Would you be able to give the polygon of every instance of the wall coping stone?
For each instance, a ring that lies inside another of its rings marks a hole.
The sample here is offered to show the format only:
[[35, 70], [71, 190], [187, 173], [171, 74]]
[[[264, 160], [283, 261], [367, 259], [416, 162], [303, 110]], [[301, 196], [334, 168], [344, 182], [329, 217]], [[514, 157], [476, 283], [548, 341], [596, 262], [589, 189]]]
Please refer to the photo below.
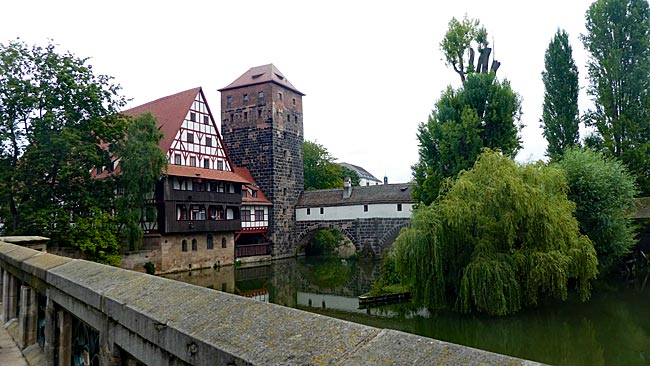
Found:
[[[162, 351], [191, 365], [208, 365], [228, 363], [258, 365], [293, 365], [298, 364], [321, 365], [373, 365], [451, 364], [540, 365], [533, 362], [391, 330], [384, 330], [286, 307], [257, 301], [239, 296], [172, 280], [82, 260], [71, 260], [0, 242], [0, 265], [13, 265], [34, 276], [45, 278], [46, 286], [55, 288], [64, 296], [70, 296], [103, 315], [99, 319], [105, 319], [113, 324], [110, 328], [127, 337], [110, 337], [118, 345], [147, 364], [160, 361]], [[84, 320], [84, 314], [72, 314]]]

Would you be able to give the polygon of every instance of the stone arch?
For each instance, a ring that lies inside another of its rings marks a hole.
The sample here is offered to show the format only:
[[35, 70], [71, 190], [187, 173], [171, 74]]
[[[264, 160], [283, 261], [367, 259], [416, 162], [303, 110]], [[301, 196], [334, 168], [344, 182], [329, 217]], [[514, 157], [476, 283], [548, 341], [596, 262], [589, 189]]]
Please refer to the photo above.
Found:
[[389, 247], [393, 244], [402, 229], [410, 226], [410, 220], [408, 220], [397, 224], [385, 233], [380, 239], [378, 243], [380, 252]]
[[360, 249], [358, 243], [355, 236], [346, 228], [341, 225], [333, 224], [334, 223], [321, 222], [309, 226], [301, 231], [298, 235], [296, 241], [296, 254], [303, 252], [305, 247], [314, 234], [320, 230], [330, 228], [338, 230], [342, 234], [353, 243], [358, 250]]

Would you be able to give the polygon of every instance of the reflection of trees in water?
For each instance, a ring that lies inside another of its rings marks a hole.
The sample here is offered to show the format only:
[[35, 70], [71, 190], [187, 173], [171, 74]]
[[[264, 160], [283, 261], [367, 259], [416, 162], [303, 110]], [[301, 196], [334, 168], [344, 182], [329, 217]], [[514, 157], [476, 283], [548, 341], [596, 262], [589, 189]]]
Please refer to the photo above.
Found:
[[369, 291], [372, 282], [379, 277], [380, 263], [367, 263], [351, 260], [342, 260], [338, 258], [321, 258], [305, 257], [297, 259], [298, 276], [298, 287], [300, 291], [321, 294], [330, 294], [351, 297], [356, 297]]

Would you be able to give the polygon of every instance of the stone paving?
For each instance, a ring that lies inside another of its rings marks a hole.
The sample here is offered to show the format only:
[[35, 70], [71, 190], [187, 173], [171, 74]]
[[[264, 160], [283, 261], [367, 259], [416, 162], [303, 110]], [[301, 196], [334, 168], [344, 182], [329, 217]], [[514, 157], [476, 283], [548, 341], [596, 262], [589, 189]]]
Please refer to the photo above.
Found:
[[0, 366], [28, 366], [28, 364], [20, 351], [14, 342], [10, 335], [4, 327], [0, 326]]

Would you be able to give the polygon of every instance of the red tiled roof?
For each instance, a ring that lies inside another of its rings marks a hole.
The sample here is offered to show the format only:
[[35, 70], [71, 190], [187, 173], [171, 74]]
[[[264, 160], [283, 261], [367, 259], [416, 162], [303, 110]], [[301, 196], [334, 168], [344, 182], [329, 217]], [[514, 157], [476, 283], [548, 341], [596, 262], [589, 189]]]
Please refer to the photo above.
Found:
[[243, 183], [245, 184], [249, 182], [244, 178], [234, 172], [224, 171], [194, 167], [175, 165], [171, 164], [167, 166], [166, 174], [175, 176], [179, 176], [197, 178], [211, 179], [225, 181]]
[[304, 94], [295, 88], [277, 68], [272, 64], [254, 67], [250, 69], [229, 85], [219, 90], [220, 92], [241, 87], [259, 84], [263, 83], [272, 82], [290, 89], [304, 97]]
[[242, 197], [242, 202], [247, 203], [265, 205], [273, 205], [265, 196], [261, 189], [257, 187], [255, 181], [250, 173], [247, 168], [241, 167], [235, 167], [235, 172], [241, 177], [247, 181], [247, 182], [242, 189], [246, 189], [249, 188], [257, 191], [257, 197], [252, 197], [248, 195], [246, 197]]
[[158, 99], [130, 109], [123, 111], [122, 113], [133, 117], [149, 111], [156, 118], [159, 130], [165, 134], [159, 145], [165, 154], [167, 153], [197, 94], [201, 91], [201, 87], [198, 87]]

